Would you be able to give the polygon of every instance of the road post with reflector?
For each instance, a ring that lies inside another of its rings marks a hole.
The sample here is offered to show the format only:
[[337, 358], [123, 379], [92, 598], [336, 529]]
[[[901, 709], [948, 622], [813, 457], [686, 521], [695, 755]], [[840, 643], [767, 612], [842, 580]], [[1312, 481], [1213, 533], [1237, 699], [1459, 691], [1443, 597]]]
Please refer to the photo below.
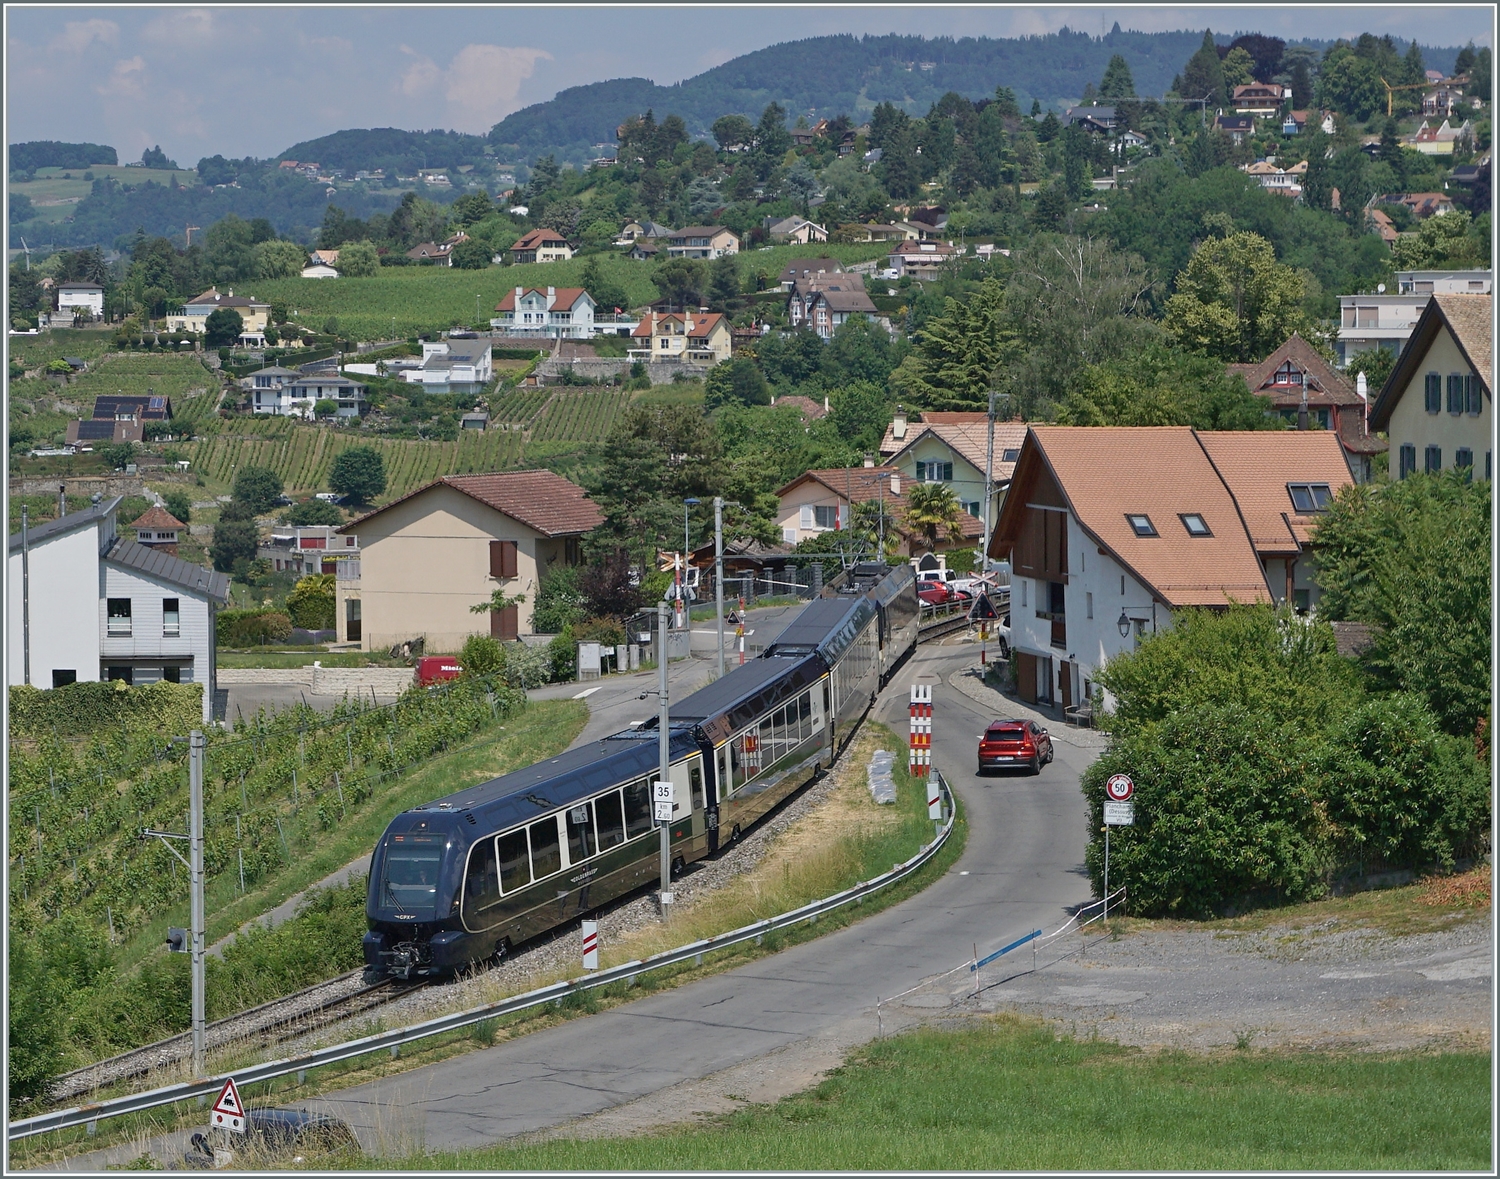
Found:
[[1104, 898], [1103, 919], [1108, 920], [1109, 889], [1110, 827], [1115, 826], [1133, 826], [1133, 781], [1128, 775], [1121, 773], [1110, 776], [1106, 783], [1103, 808], [1105, 843], [1104, 878]]
[[582, 963], [585, 970], [593, 971], [598, 969], [598, 922], [591, 920], [585, 920], [581, 922], [582, 944]]
[[909, 706], [909, 772], [913, 778], [924, 778], [929, 777], [931, 762], [932, 706], [932, 684], [915, 684], [910, 687]]

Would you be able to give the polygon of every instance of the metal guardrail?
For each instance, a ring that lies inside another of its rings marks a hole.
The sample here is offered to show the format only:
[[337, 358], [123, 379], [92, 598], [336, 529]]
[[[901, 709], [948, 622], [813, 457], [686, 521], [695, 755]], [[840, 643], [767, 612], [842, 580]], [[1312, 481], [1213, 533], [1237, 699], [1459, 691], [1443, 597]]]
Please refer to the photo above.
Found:
[[752, 940], [759, 941], [768, 933], [821, 917], [873, 894], [912, 875], [936, 855], [951, 834], [955, 818], [954, 797], [945, 779], [934, 769], [945, 803], [946, 819], [931, 842], [887, 873], [792, 911], [662, 953], [467, 1010], [317, 1050], [306, 1055], [249, 1066], [229, 1074], [170, 1085], [117, 1098], [17, 1120], [8, 1124], [8, 1141], [15, 1141], [52, 1131], [92, 1125], [98, 1121], [202, 1097], [216, 1096], [231, 1075], [241, 1087], [383, 1051], [397, 1057], [402, 1046], [498, 1017], [564, 1001], [570, 995], [632, 979], [641, 974], [692, 959], [700, 963], [704, 954]]

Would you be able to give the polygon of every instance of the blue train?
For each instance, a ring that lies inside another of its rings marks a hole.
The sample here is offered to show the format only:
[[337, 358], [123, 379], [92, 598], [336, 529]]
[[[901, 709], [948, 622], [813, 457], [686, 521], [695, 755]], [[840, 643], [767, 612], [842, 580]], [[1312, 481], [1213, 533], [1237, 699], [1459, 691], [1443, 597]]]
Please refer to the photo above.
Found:
[[[510, 949], [649, 884], [659, 876], [660, 836], [652, 817], [651, 784], [659, 775], [658, 719], [654, 717], [626, 731], [403, 812], [392, 820], [373, 851], [364, 950], [367, 980], [440, 976], [507, 955]], [[833, 763], [893, 670], [916, 646], [920, 610], [912, 568], [858, 565], [839, 584], [808, 604], [759, 656], [670, 707], [670, 772], [678, 802], [670, 824], [673, 872], [732, 843], [770, 810]]]

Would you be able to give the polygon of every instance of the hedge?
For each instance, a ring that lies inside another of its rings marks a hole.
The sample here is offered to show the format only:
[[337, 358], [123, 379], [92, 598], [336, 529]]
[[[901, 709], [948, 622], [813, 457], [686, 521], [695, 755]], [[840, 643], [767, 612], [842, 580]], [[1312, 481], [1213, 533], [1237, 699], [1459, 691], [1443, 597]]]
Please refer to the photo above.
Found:
[[216, 617], [216, 635], [218, 643], [227, 647], [239, 647], [259, 645], [269, 642], [284, 642], [292, 636], [292, 619], [284, 612], [261, 609], [221, 610]]
[[84, 735], [128, 727], [179, 736], [202, 726], [202, 684], [159, 683], [129, 687], [122, 681], [79, 682], [46, 691], [30, 685], [12, 685], [9, 690], [10, 729], [13, 737], [54, 733], [60, 736]]

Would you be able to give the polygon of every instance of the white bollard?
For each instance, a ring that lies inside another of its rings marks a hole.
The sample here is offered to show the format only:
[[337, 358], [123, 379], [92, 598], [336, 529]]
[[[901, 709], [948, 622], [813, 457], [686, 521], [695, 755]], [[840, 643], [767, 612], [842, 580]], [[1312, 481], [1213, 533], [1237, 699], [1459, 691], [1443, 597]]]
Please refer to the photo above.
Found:
[[598, 925], [596, 921], [584, 920], [582, 924], [583, 968], [590, 971], [598, 969]]

